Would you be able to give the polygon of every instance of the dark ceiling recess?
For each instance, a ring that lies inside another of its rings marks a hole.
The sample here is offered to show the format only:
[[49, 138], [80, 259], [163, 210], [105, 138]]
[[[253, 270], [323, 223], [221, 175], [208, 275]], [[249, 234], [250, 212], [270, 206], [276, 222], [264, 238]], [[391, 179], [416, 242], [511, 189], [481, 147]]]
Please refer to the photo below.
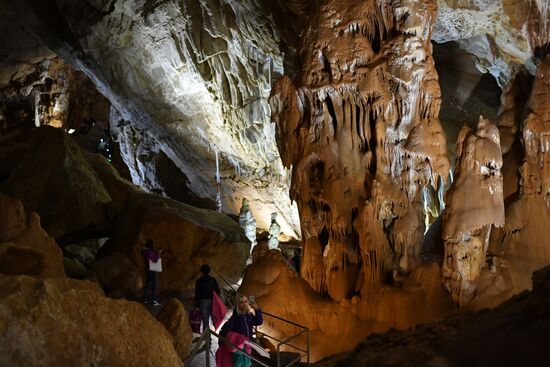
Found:
[[439, 117], [447, 138], [449, 152], [454, 159], [456, 139], [460, 128], [466, 124], [475, 128], [480, 115], [490, 119], [495, 119], [500, 103], [501, 89], [492, 75], [488, 73], [482, 73], [475, 65], [474, 56], [461, 49], [456, 42], [449, 42], [441, 44], [432, 42], [434, 59], [439, 78], [442, 102]]

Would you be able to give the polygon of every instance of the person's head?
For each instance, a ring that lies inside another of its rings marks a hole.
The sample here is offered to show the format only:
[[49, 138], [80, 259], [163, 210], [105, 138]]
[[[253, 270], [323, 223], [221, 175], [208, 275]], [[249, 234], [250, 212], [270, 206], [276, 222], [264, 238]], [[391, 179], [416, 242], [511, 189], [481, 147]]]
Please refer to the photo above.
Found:
[[236, 309], [239, 314], [249, 313], [250, 312], [250, 308], [247, 296], [238, 294], [236, 297], [235, 301], [235, 305]]
[[149, 249], [153, 249], [154, 248], [154, 244], [153, 240], [149, 239], [146, 242], [145, 247]]
[[207, 264], [203, 264], [200, 269], [200, 271], [201, 271], [203, 275], [207, 275], [209, 274], [211, 269], [209, 265]]

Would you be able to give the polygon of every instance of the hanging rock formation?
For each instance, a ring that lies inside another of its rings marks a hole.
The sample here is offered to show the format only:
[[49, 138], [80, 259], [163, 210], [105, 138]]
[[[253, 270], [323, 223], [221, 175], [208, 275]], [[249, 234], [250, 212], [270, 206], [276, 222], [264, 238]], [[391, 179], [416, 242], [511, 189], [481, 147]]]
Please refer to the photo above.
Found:
[[274, 86], [271, 99], [272, 116], [278, 127], [277, 136], [280, 153], [285, 166], [293, 168], [291, 196], [298, 204], [301, 219], [304, 253], [301, 273], [316, 291], [325, 291], [336, 300], [351, 296], [369, 278], [379, 285], [384, 274], [399, 269], [405, 272], [411, 271], [417, 262], [424, 225], [422, 188], [431, 185], [435, 192], [446, 180], [449, 168], [444, 135], [437, 119], [440, 101], [439, 88], [431, 54], [430, 36], [435, 14], [435, 2], [403, 1], [397, 6], [390, 1], [355, 1], [343, 3], [336, 1], [323, 1], [315, 8], [300, 52], [303, 68], [294, 80], [284, 77]]
[[515, 74], [520, 68], [524, 67], [533, 75], [536, 71], [536, 57], [537, 49], [547, 44], [550, 39], [550, 26], [548, 19], [550, 8], [546, 0], [538, 1], [477, 0], [465, 0], [461, 1], [447, 0], [437, 0], [438, 9], [433, 38], [438, 43], [456, 41], [461, 48], [475, 56], [477, 67], [482, 71], [491, 73], [501, 87], [506, 86], [513, 78]]
[[[372, 333], [385, 331], [389, 328], [405, 329], [415, 324], [441, 318], [449, 312], [451, 305], [440, 286], [439, 266], [435, 263], [420, 267], [403, 280], [399, 287], [379, 287], [377, 294], [368, 298], [356, 295], [349, 300], [334, 301], [315, 292], [309, 285], [288, 263], [279, 250], [268, 250], [266, 244], [259, 244], [254, 251], [254, 262], [248, 267], [239, 292], [246, 295], [254, 295], [258, 304], [267, 312], [290, 321], [309, 328], [310, 336], [311, 360], [315, 361], [321, 358], [353, 348], [357, 342]], [[282, 340], [290, 337], [302, 330], [272, 317], [264, 316], [264, 325], [259, 330], [276, 337]], [[300, 337], [292, 340], [292, 344], [304, 349], [308, 343], [303, 333]], [[295, 352], [295, 348], [285, 350]]]
[[502, 159], [498, 129], [496, 125], [480, 117], [476, 132], [465, 126], [460, 132], [457, 144], [457, 158], [454, 182], [446, 197], [446, 207], [443, 219], [443, 239], [445, 243], [445, 251], [442, 269], [443, 282], [453, 301], [458, 305], [465, 305], [474, 297], [475, 285], [481, 270], [485, 265], [486, 254], [492, 227], [502, 227], [504, 223], [503, 181], [501, 173]]

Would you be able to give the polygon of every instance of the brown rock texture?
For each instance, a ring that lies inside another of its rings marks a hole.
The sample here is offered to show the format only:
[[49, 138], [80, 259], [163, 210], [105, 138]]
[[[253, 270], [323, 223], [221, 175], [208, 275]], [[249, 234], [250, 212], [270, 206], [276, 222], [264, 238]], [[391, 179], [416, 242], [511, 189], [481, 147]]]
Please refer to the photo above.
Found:
[[[370, 293], [368, 297], [356, 295], [350, 299], [335, 301], [320, 295], [311, 288], [308, 283], [291, 268], [278, 250], [270, 250], [261, 257], [255, 258], [253, 264], [248, 266], [239, 293], [246, 295], [253, 295], [264, 311], [307, 327], [310, 331], [311, 360], [316, 361], [323, 357], [354, 348], [359, 340], [374, 332], [382, 332], [392, 327], [403, 329], [415, 324], [441, 318], [449, 312], [451, 306], [440, 286], [440, 278], [439, 267], [435, 264], [420, 266], [401, 282], [400, 287], [379, 287], [376, 294]], [[264, 316], [264, 323], [261, 330], [282, 340], [293, 335], [302, 330], [268, 316]], [[291, 342], [302, 348], [306, 348], [306, 338], [304, 334]], [[255, 249], [259, 256], [259, 244]], [[287, 351], [296, 352], [295, 348]]]
[[357, 345], [354, 350], [328, 359], [313, 365], [319, 367], [376, 366], [514, 366], [522, 365], [543, 366], [550, 364], [547, 348], [550, 338], [547, 331], [550, 326], [550, 268], [547, 267], [533, 274], [533, 291], [523, 293], [507, 301], [495, 309], [452, 316], [440, 322], [421, 325], [406, 331], [393, 330], [382, 334], [372, 335]]
[[200, 209], [168, 199], [137, 191], [131, 191], [127, 199], [127, 203], [120, 211], [126, 214], [120, 216], [111, 244], [106, 245], [109, 255], [98, 260], [95, 266], [99, 279], [110, 289], [119, 288], [136, 292], [143, 286], [144, 264], [141, 251], [147, 239], [153, 239], [156, 247], [165, 251], [162, 256], [163, 270], [159, 275], [160, 291], [192, 291], [194, 282], [199, 275], [200, 266], [205, 263], [209, 264], [214, 272], [223, 274], [228, 277], [239, 279], [250, 252], [250, 244], [243, 231], [237, 223], [225, 214], [205, 209]]
[[62, 240], [62, 242], [95, 235], [109, 231], [111, 227], [108, 208], [111, 198], [92, 168], [86, 159], [86, 153], [77, 146], [63, 130], [49, 127], [44, 127], [34, 130], [27, 154], [19, 159], [15, 167], [8, 178], [0, 183], [0, 191], [21, 200], [28, 211], [34, 211], [39, 214], [44, 228], [52, 237]]
[[22, 274], [39, 275], [53, 277], [64, 277], [63, 262], [63, 256], [61, 250], [56, 243], [41, 227], [39, 216], [35, 212], [27, 213], [22, 203], [16, 199], [0, 193], [0, 273], [9, 274]]
[[95, 283], [59, 278], [42, 279], [26, 276], [10, 276], [0, 275], [0, 287], [2, 294], [0, 301], [0, 365], [11, 366], [79, 366], [87, 365], [108, 366], [181, 366], [182, 364], [172, 344], [171, 337], [161, 324], [154, 319], [143, 306], [137, 303], [106, 298]]
[[445, 243], [445, 251], [442, 269], [443, 282], [453, 301], [459, 305], [465, 305], [474, 297], [475, 284], [481, 270], [485, 265], [485, 259], [492, 227], [502, 227], [504, 223], [503, 179], [500, 170], [503, 164], [498, 130], [497, 126], [480, 117], [476, 132], [472, 131], [469, 127], [465, 127], [460, 131], [457, 144], [457, 158], [455, 174], [455, 180], [446, 197], [446, 207], [443, 219], [443, 239]]
[[528, 273], [550, 263], [550, 229], [550, 101], [549, 97], [550, 91], [547, 81], [547, 76], [550, 71], [550, 56], [546, 56], [539, 65], [537, 74], [534, 80], [530, 97], [527, 103], [525, 116], [521, 125], [522, 137], [521, 141], [524, 154], [523, 158], [519, 165], [519, 180], [518, 191], [511, 197], [506, 206], [506, 220], [503, 231], [498, 233], [491, 241], [490, 251], [497, 261], [508, 267], [510, 278], [507, 283], [507, 287], [517, 292], [530, 287]]
[[182, 361], [186, 359], [190, 352], [192, 344], [192, 339], [193, 337], [190, 325], [189, 326], [188, 314], [183, 305], [183, 304], [176, 299], [171, 299], [156, 316], [157, 320], [162, 323], [171, 336], [172, 336], [174, 347], [179, 356]]
[[424, 196], [431, 196], [437, 204], [431, 206], [440, 211], [436, 193], [446, 180], [450, 166], [443, 132], [437, 118], [440, 102], [440, 92], [431, 54], [430, 33], [435, 14], [435, 2], [402, 1], [397, 7], [389, 1], [353, 1], [344, 3], [326, 0], [314, 6], [300, 52], [303, 67], [294, 80], [284, 77], [275, 84], [271, 95], [272, 117], [277, 124], [277, 140], [284, 166], [293, 168], [291, 196], [297, 203], [300, 212], [304, 251], [301, 274], [316, 291], [326, 292], [335, 300], [349, 298], [366, 281], [376, 284], [395, 270], [409, 272], [416, 266], [425, 225], [423, 216]]

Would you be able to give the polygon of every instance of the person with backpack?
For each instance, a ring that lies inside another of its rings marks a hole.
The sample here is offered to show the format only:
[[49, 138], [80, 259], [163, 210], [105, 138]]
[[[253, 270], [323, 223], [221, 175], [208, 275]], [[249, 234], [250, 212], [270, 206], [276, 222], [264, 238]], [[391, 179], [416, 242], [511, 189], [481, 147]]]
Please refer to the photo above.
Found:
[[146, 273], [145, 276], [143, 302], [145, 304], [149, 303], [149, 299], [147, 297], [148, 290], [151, 286], [152, 299], [150, 300], [153, 306], [161, 305], [158, 301], [158, 272], [162, 271], [161, 255], [164, 250], [155, 250], [153, 240], [149, 239], [146, 242], [145, 246], [142, 250], [142, 255], [144, 260]]

